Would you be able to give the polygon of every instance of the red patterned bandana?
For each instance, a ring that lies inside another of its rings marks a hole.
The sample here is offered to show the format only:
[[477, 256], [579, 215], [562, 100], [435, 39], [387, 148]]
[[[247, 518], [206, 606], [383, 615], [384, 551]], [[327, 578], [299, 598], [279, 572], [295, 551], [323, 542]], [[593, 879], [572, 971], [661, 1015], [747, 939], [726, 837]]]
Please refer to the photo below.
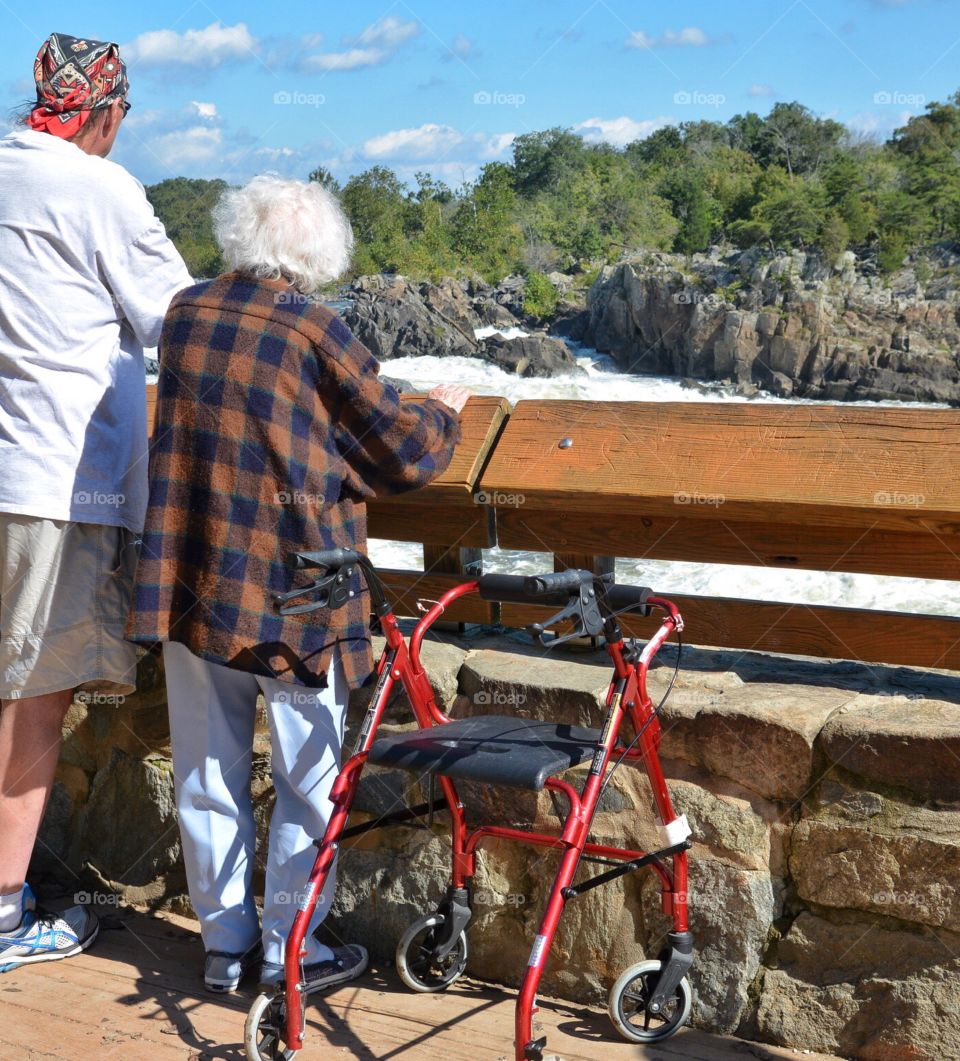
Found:
[[69, 139], [85, 124], [94, 109], [108, 105], [113, 99], [125, 96], [129, 86], [125, 67], [116, 44], [76, 38], [55, 32], [40, 48], [34, 66], [34, 76], [37, 88], [37, 102], [28, 119], [33, 129]]

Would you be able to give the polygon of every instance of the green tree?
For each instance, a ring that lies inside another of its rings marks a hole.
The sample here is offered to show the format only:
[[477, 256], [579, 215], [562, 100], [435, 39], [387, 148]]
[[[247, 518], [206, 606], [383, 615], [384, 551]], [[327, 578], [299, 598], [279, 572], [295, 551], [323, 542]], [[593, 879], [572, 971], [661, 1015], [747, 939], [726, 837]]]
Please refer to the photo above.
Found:
[[405, 250], [403, 229], [406, 194], [404, 187], [394, 172], [385, 167], [375, 166], [361, 174], [350, 178], [344, 187], [341, 200], [350, 220], [359, 246], [355, 254], [355, 268], [370, 272], [383, 271], [393, 272], [401, 269]]
[[340, 184], [329, 169], [321, 165], [315, 168], [308, 176], [308, 181], [319, 183], [335, 194], [339, 194], [340, 190]]
[[720, 214], [718, 204], [706, 194], [702, 174], [696, 171], [681, 170], [670, 175], [661, 186], [662, 194], [671, 204], [679, 225], [674, 245], [676, 250], [688, 254], [705, 250], [709, 245]]
[[512, 167], [497, 162], [484, 165], [481, 175], [460, 203], [453, 218], [453, 248], [463, 260], [470, 262], [479, 273], [489, 279], [500, 279], [519, 265], [524, 237], [515, 218], [517, 198]]
[[783, 166], [791, 176], [815, 173], [833, 154], [845, 132], [844, 127], [836, 121], [816, 118], [808, 108], [797, 102], [776, 104], [765, 120], [759, 140], [762, 162]]
[[228, 186], [224, 180], [207, 180], [176, 177], [145, 188], [148, 199], [172, 240], [183, 257], [191, 276], [198, 278], [209, 278], [220, 274], [225, 266], [213, 233], [211, 211]]
[[513, 141], [513, 165], [515, 190], [522, 196], [528, 196], [544, 190], [557, 192], [585, 163], [586, 146], [582, 138], [568, 129], [556, 127], [545, 131], [523, 134]]

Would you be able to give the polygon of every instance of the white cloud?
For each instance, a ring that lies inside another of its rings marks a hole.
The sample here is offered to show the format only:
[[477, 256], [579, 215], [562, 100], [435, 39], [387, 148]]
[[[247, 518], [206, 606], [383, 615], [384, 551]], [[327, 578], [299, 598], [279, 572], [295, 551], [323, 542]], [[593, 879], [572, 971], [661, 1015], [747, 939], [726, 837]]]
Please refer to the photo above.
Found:
[[211, 102], [191, 101], [191, 105], [195, 110], [197, 116], [206, 119], [214, 119], [218, 116], [216, 103]]
[[617, 147], [622, 147], [636, 140], [644, 138], [660, 128], [675, 123], [674, 119], [663, 116], [645, 120], [636, 120], [626, 116], [611, 119], [592, 118], [573, 126], [574, 131], [579, 133], [587, 143], [598, 143], [605, 142]]
[[649, 49], [659, 46], [679, 46], [702, 47], [715, 42], [702, 29], [695, 27], [687, 27], [677, 31], [668, 29], [659, 37], [655, 37], [641, 30], [632, 32], [627, 36], [626, 43], [628, 47], [640, 49]]
[[454, 59], [466, 60], [479, 54], [476, 45], [476, 41], [462, 34], [457, 34], [452, 41], [448, 48], [441, 56], [441, 61], [450, 61]]
[[201, 126], [189, 128], [167, 133], [152, 139], [149, 144], [151, 152], [163, 162], [173, 175], [177, 167], [195, 165], [216, 160], [220, 156], [222, 148], [222, 134], [220, 129]]
[[410, 20], [405, 20], [395, 16], [390, 16], [381, 19], [367, 27], [362, 33], [352, 40], [348, 39], [347, 43], [373, 47], [379, 47], [393, 50], [408, 40], [419, 35], [420, 27], [417, 22]]
[[908, 110], [900, 110], [894, 111], [886, 110], [882, 112], [862, 112], [852, 115], [845, 123], [849, 129], [856, 133], [885, 139], [892, 135], [894, 130], [903, 126], [916, 114]]
[[494, 158], [504, 152], [507, 148], [511, 146], [517, 134], [512, 132], [494, 134], [485, 138], [485, 145], [484, 158]]
[[171, 65], [217, 67], [227, 59], [248, 58], [257, 46], [257, 42], [242, 21], [233, 26], [223, 26], [218, 20], [202, 30], [189, 29], [181, 33], [167, 29], [144, 32], [120, 49], [124, 57], [142, 68]]
[[293, 157], [296, 153], [293, 149], [286, 147], [275, 148], [267, 147], [262, 147], [255, 150], [255, 155], [263, 156], [275, 160]]
[[464, 134], [449, 125], [429, 123], [416, 128], [393, 130], [367, 140], [355, 151], [347, 150], [340, 159], [343, 163], [358, 161], [389, 163], [400, 175], [409, 171], [411, 176], [417, 168], [429, 168], [432, 173], [476, 173], [481, 164], [503, 156], [515, 139], [516, 132]]
[[748, 93], [749, 97], [764, 98], [772, 96], [774, 93], [773, 87], [768, 84], [760, 83], [755, 83], [750, 86]]
[[450, 126], [428, 123], [416, 128], [394, 130], [365, 141], [361, 149], [365, 156], [372, 159], [424, 159], [441, 154], [445, 154], [464, 141], [462, 135]]
[[376, 48], [354, 48], [343, 52], [327, 53], [306, 57], [303, 64], [306, 68], [326, 71], [359, 69], [365, 67], [378, 65], [389, 57], [391, 53], [384, 49]]
[[368, 26], [358, 36], [345, 38], [344, 42], [348, 47], [341, 51], [328, 52], [305, 56], [301, 62], [302, 68], [309, 71], [348, 71], [379, 65], [392, 57], [403, 43], [419, 35], [420, 31], [419, 23], [394, 16], [387, 16]]

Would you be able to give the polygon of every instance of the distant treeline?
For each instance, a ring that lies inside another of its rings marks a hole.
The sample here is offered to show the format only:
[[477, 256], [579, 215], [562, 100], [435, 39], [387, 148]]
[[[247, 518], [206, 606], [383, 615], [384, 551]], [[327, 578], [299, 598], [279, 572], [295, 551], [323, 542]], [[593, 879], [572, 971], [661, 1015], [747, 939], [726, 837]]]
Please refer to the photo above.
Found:
[[[856, 136], [836, 121], [819, 118], [799, 103], [777, 103], [765, 118], [752, 112], [723, 121], [696, 121], [665, 127], [622, 148], [590, 143], [562, 127], [521, 135], [513, 142], [513, 161], [486, 164], [476, 181], [455, 190], [422, 172], [411, 190], [387, 167], [375, 166], [340, 185], [322, 166], [309, 175], [338, 193], [349, 215], [356, 235], [355, 274], [395, 270], [413, 276], [477, 274], [494, 281], [512, 272], [539, 273], [580, 260], [611, 260], [641, 248], [694, 253], [725, 239], [739, 247], [818, 248], [830, 258], [849, 248], [874, 259], [882, 272], [897, 268], [907, 253], [941, 240], [960, 240], [960, 91], [944, 103], [932, 103], [883, 143]], [[221, 267], [208, 213], [226, 183], [178, 178], [148, 187], [147, 193], [195, 275], [214, 275]]]

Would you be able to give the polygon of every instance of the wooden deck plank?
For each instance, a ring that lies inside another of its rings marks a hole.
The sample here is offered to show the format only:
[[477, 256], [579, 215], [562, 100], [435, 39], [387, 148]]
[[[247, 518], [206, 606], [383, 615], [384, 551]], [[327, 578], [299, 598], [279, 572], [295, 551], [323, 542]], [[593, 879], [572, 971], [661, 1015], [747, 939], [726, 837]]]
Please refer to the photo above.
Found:
[[[85, 1058], [131, 1061], [243, 1061], [242, 1027], [254, 990], [224, 997], [204, 993], [199, 976], [202, 951], [194, 921], [123, 910], [117, 930], [104, 930], [92, 950], [80, 957], [45, 966], [21, 969], [0, 977], [0, 1046], [5, 1056], [68, 1061]], [[369, 971], [362, 979], [311, 1001], [302, 1061], [334, 1056], [382, 1061], [512, 1061], [514, 993], [466, 980], [441, 995], [416, 995], [405, 990], [391, 969]], [[548, 1050], [566, 1061], [625, 1061], [642, 1057], [707, 1061], [734, 1061], [749, 1056], [775, 1061], [817, 1061], [818, 1057], [688, 1030], [650, 1050], [616, 1040], [605, 1014], [590, 1007], [543, 999], [537, 1019], [548, 1038]]]

